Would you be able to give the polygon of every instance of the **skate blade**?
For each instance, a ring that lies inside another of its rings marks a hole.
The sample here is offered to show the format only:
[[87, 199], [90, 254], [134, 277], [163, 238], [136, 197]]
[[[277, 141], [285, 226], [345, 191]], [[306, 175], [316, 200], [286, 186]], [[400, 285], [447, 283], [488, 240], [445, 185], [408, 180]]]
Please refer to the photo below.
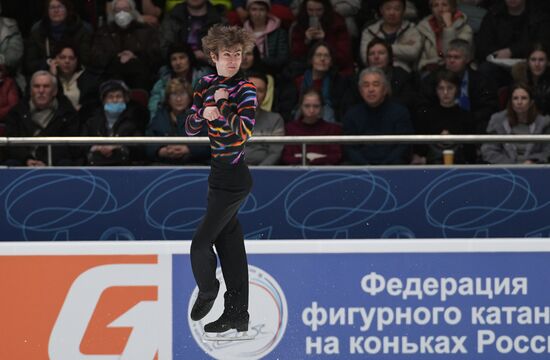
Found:
[[248, 331], [239, 332], [234, 329], [232, 329], [225, 332], [219, 333], [208, 332], [204, 332], [203, 341], [219, 341], [223, 342], [228, 341], [238, 341], [251, 340], [255, 338], [255, 335]]

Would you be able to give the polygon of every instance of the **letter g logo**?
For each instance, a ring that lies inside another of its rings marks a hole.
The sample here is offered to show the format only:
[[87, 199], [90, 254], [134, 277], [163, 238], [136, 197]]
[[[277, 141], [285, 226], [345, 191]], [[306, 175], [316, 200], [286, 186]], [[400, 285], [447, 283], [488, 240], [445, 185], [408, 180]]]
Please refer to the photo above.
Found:
[[86, 354], [82, 352], [82, 342], [103, 294], [107, 293], [107, 289], [119, 287], [155, 287], [158, 291], [160, 275], [159, 264], [115, 264], [95, 267], [83, 273], [75, 280], [70, 289], [52, 331], [49, 341], [49, 355], [52, 360], [113, 360], [117, 359], [152, 360], [159, 350], [159, 306], [158, 301], [140, 301], [113, 321], [106, 325], [107, 328], [132, 328], [131, 332], [121, 354]]

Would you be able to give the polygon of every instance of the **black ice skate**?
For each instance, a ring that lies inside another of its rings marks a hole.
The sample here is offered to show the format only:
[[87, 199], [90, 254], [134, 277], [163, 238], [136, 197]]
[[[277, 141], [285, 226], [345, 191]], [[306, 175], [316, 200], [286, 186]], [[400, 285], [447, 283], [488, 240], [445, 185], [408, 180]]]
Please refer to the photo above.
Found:
[[240, 305], [236, 304], [237, 294], [228, 291], [224, 295], [224, 313], [215, 321], [207, 324], [203, 327], [205, 332], [204, 337], [205, 340], [224, 341], [249, 340], [255, 337], [248, 334], [249, 322], [249, 312], [246, 310], [247, 306], [242, 304]]
[[204, 326], [204, 339], [212, 341], [227, 341], [250, 340], [255, 337], [248, 333], [249, 321], [249, 316], [248, 312], [235, 313], [231, 314], [229, 311], [225, 311], [218, 320], [217, 320]]
[[199, 293], [191, 311], [190, 316], [193, 321], [198, 321], [205, 317], [209, 312], [213, 306], [216, 299], [220, 284], [216, 278], [216, 295], [212, 298], [201, 298], [201, 294]]

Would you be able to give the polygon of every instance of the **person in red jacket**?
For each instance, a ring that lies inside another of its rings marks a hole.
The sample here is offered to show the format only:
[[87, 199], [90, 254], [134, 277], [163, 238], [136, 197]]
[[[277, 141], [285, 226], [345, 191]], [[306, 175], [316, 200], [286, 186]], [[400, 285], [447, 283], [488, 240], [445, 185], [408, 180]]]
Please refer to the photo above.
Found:
[[[293, 136], [339, 135], [342, 133], [341, 126], [337, 124], [327, 122], [321, 118], [321, 113], [323, 106], [321, 93], [317, 90], [313, 88], [306, 91], [301, 98], [300, 103], [300, 116], [298, 120], [291, 122], [286, 125], [286, 135]], [[311, 165], [338, 165], [342, 157], [342, 150], [340, 144], [331, 144], [327, 145], [315, 144], [306, 145], [306, 164]], [[283, 164], [294, 165], [302, 164], [302, 148], [300, 144], [290, 144], [285, 146], [283, 150], [282, 161]]]
[[8, 75], [6, 66], [4, 64], [0, 64], [0, 136], [5, 136], [5, 119], [10, 110], [19, 102], [19, 91], [16, 83], [13, 78]]
[[336, 56], [334, 62], [341, 74], [350, 75], [353, 73], [353, 59], [351, 39], [346, 26], [344, 18], [335, 12], [331, 4], [330, 0], [307, 0], [302, 2], [296, 21], [290, 28], [291, 50], [291, 55], [294, 60], [305, 62], [310, 47], [319, 41], [326, 41], [334, 51]]

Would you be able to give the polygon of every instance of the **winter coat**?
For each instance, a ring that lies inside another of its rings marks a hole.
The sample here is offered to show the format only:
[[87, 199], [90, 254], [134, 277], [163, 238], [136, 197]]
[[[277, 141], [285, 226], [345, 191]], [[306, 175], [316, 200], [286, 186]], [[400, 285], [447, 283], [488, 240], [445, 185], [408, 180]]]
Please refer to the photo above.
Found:
[[[349, 74], [353, 73], [353, 58], [351, 48], [351, 38], [342, 17], [336, 13], [334, 13], [329, 25], [322, 24], [325, 35], [324, 39], [331, 47], [334, 55], [333, 64], [338, 67], [338, 71], [344, 74]], [[316, 42], [306, 43], [305, 33], [309, 25], [296, 22], [291, 27], [290, 32], [291, 46], [291, 55], [293, 59], [301, 61], [305, 63], [311, 45]]]
[[26, 71], [29, 76], [39, 70], [49, 70], [49, 66], [46, 61], [52, 57], [57, 43], [70, 43], [78, 48], [80, 60], [85, 65], [87, 65], [91, 55], [91, 51], [92, 31], [90, 26], [85, 24], [80, 18], [76, 17], [72, 20], [66, 20], [66, 28], [60, 40], [56, 40], [51, 37], [50, 23], [47, 18], [39, 21], [32, 27], [26, 47], [25, 60]]
[[[172, 10], [163, 20], [160, 27], [160, 46], [163, 57], [166, 57], [170, 46], [179, 42], [187, 42], [190, 29], [190, 16], [187, 9], [187, 5], [185, 2], [175, 6]], [[220, 12], [219, 9], [208, 3], [207, 6], [206, 23], [198, 37], [201, 38], [206, 34], [209, 28], [215, 24], [220, 23], [224, 21]]]
[[[174, 78], [172, 71], [168, 67], [164, 66], [159, 70], [160, 76], [158, 80], [155, 83], [149, 95], [148, 107], [151, 119], [155, 116], [156, 113], [162, 105], [165, 99], [165, 90], [167, 85], [170, 80]], [[204, 67], [199, 67], [201, 68], [193, 69], [192, 72], [191, 79], [188, 79], [193, 87], [200, 78], [210, 72], [208, 68]]]
[[[148, 159], [155, 162], [160, 162], [168, 164], [181, 164], [186, 163], [199, 164], [197, 163], [207, 164], [210, 159], [210, 147], [207, 145], [199, 144], [191, 145], [187, 144], [191, 152], [182, 159], [174, 159], [162, 158], [158, 156], [158, 151], [165, 145], [161, 144], [152, 144], [147, 146], [146, 151]], [[166, 107], [161, 107], [149, 124], [146, 131], [146, 136], [153, 136], [157, 137], [164, 136], [173, 136], [184, 137], [188, 136], [185, 130], [184, 124], [184, 120], [179, 121], [175, 124], [172, 122], [170, 112]], [[200, 136], [208, 136], [206, 129], [206, 127]], [[186, 113], [184, 113], [179, 116], [185, 119]]]
[[[485, 133], [489, 119], [498, 109], [498, 101], [496, 88], [493, 83], [486, 80], [479, 72], [468, 67], [466, 71], [468, 74], [468, 97], [470, 100], [470, 120], [467, 126], [467, 132], [471, 134], [481, 134]], [[423, 79], [421, 83], [417, 98], [416, 108], [418, 117], [422, 119], [424, 111], [438, 102], [436, 91], [436, 82], [435, 78], [437, 72], [434, 72]]]
[[[283, 148], [282, 144], [256, 143], [247, 143], [245, 149], [245, 159], [248, 165], [274, 165], [278, 164], [280, 159]], [[254, 130], [254, 137], [261, 136], [285, 136], [285, 128], [284, 121], [281, 115], [277, 113], [267, 111], [257, 108]]]
[[[413, 134], [413, 129], [408, 110], [403, 106], [390, 100], [386, 100], [374, 109], [365, 103], [356, 105], [350, 109], [346, 114], [343, 121], [343, 131], [345, 135], [382, 135]], [[403, 144], [373, 145], [359, 145], [348, 145], [344, 147], [345, 152], [349, 161], [353, 164], [358, 165], [377, 165], [404, 164], [409, 162], [410, 149], [409, 145]]]
[[[281, 28], [281, 21], [274, 16], [268, 14], [268, 20], [265, 31], [259, 36], [255, 34], [256, 38], [256, 44], [259, 49], [263, 49], [263, 53], [260, 51], [263, 63], [267, 66], [270, 72], [278, 72], [288, 60], [289, 52], [288, 35], [285, 29]], [[254, 33], [251, 23], [248, 19], [244, 24], [243, 27], [253, 33]]]
[[537, 4], [531, 4], [531, 1], [527, 1], [526, 9], [522, 15], [518, 16], [509, 16], [506, 5], [502, 2], [490, 9], [483, 19], [475, 40], [476, 46], [476, 56], [479, 62], [484, 62], [489, 54], [491, 54], [500, 49], [509, 48], [512, 54], [511, 58], [526, 58], [529, 47], [531, 43], [541, 41], [548, 45], [550, 37], [550, 20], [547, 12], [541, 10]]
[[0, 60], [3, 60], [4, 64], [10, 68], [14, 68], [18, 67], [20, 61], [23, 56], [24, 45], [22, 37], [15, 20], [8, 18], [0, 17]]
[[[286, 135], [293, 136], [316, 136], [341, 135], [342, 129], [340, 125], [327, 122], [321, 119], [312, 125], [303, 123], [302, 118], [293, 122], [289, 122], [286, 126]], [[340, 144], [308, 144], [306, 147], [306, 153], [316, 153], [325, 155], [325, 156], [305, 162], [310, 165], [336, 165], [340, 164], [342, 157], [342, 149]], [[282, 163], [292, 165], [302, 164], [302, 146], [298, 144], [290, 144], [285, 146], [283, 150]]]
[[423, 19], [417, 26], [417, 28], [423, 38], [423, 43], [417, 69], [422, 72], [427, 65], [435, 66], [444, 64], [444, 55], [447, 51], [450, 42], [455, 39], [462, 39], [467, 41], [468, 43], [473, 44], [473, 29], [468, 25], [466, 15], [460, 12], [456, 12], [452, 26], [444, 28], [441, 33], [441, 48], [438, 48], [436, 35], [433, 30], [430, 24], [430, 21], [435, 21], [433, 14]]
[[[7, 115], [12, 108], [18, 104], [19, 100], [19, 91], [15, 82], [13, 78], [9, 77], [5, 77], [3, 82], [0, 83], [0, 121], [2, 128], [4, 124]], [[2, 129], [2, 137], [3, 135], [3, 127]]]
[[[28, 99], [24, 99], [10, 111], [6, 119], [6, 135], [10, 137], [30, 137], [34, 136], [47, 137], [55, 137], [78, 136], [80, 127], [79, 120], [77, 113], [70, 102], [63, 96], [58, 96], [58, 107], [48, 125], [36, 135], [35, 134], [39, 127], [32, 119]], [[36, 159], [48, 164], [47, 146], [14, 146], [8, 148], [8, 158], [11, 164], [15, 163], [24, 166], [28, 159]], [[74, 146], [69, 146], [61, 145], [52, 147], [52, 159], [53, 165], [74, 165], [79, 164], [79, 160], [80, 152], [78, 147]], [[32, 154], [35, 147], [36, 149], [35, 155]]]
[[[428, 134], [439, 135], [445, 130], [454, 135], [466, 134], [468, 127], [470, 114], [460, 108], [456, 105], [451, 107], [443, 107], [438, 103], [428, 108], [423, 114], [423, 118], [418, 120], [423, 125], [418, 131], [419, 134]], [[435, 143], [426, 145], [427, 152], [426, 156], [428, 164], [443, 164], [443, 150], [450, 149], [454, 150], [454, 163], [464, 163], [467, 157], [465, 148], [463, 144]]]
[[[550, 143], [529, 143], [522, 157], [518, 156], [517, 148], [515, 143], [486, 143], [481, 146], [481, 153], [484, 161], [494, 164], [506, 164], [523, 163], [524, 160], [531, 160], [537, 163], [547, 163], [550, 155]], [[493, 115], [487, 128], [487, 134], [505, 135], [512, 134], [513, 129], [510, 126], [506, 109]], [[530, 134], [550, 134], [550, 116], [538, 115], [529, 127]]]
[[[81, 106], [79, 112], [81, 119], [86, 119], [90, 113], [100, 102], [98, 89], [100, 80], [98, 75], [86, 69], [82, 69], [75, 74], [80, 73], [76, 81], [76, 86], [79, 90], [79, 96], [77, 104]], [[58, 80], [59, 88], [59, 93], [64, 93], [65, 91], [62, 81]]]
[[[123, 78], [130, 86], [131, 82], [124, 78], [129, 74], [121, 69], [132, 67], [132, 71], [136, 71], [145, 77], [151, 78], [156, 72], [160, 63], [159, 35], [156, 29], [148, 25], [135, 21], [133, 21], [126, 29], [121, 28], [114, 23], [110, 23], [97, 30], [92, 47], [93, 52], [92, 57], [93, 66], [104, 71], [105, 77], [110, 78], [114, 77]], [[120, 64], [118, 54], [124, 50], [128, 50], [134, 53], [137, 58], [131, 60], [124, 64]]]
[[[353, 93], [357, 87], [352, 82], [350, 77], [341, 75], [332, 69], [320, 80], [312, 80], [312, 69], [307, 69], [305, 74], [295, 78], [295, 81], [298, 97], [311, 87], [318, 89], [321, 93], [323, 97], [323, 119], [328, 122], [340, 122], [347, 109], [353, 104]], [[295, 107], [296, 114], [299, 109]]]
[[[107, 120], [102, 106], [98, 107], [90, 118], [83, 124], [82, 133], [83, 136], [97, 136], [102, 137], [111, 136], [115, 137], [144, 136], [146, 124], [148, 123], [149, 119], [148, 111], [143, 107], [132, 101], [127, 103], [127, 107], [119, 116], [113, 125], [112, 134], [109, 134], [107, 126]], [[121, 150], [125, 155], [120, 164], [116, 163], [111, 163], [109, 158], [100, 159], [104, 155], [90, 151], [91, 146], [87, 149], [89, 162], [91, 158], [95, 158], [96, 165], [123, 165], [127, 164], [132, 160], [142, 160], [143, 152], [141, 148], [122, 145]]]
[[[362, 6], [361, 0], [330, 0], [332, 6], [335, 12], [342, 16], [344, 18], [349, 34], [356, 38], [358, 34], [357, 25], [355, 18], [359, 12]], [[290, 8], [294, 14], [298, 13], [302, 3], [303, 3], [303, 0], [293, 0], [290, 5]]]
[[[421, 35], [414, 24], [406, 20], [404, 20], [400, 28], [397, 32], [396, 39], [392, 46], [393, 57], [394, 57], [393, 65], [401, 67], [411, 73], [419, 58], [423, 43], [423, 39]], [[382, 30], [383, 19], [379, 21], [364, 29], [362, 33], [360, 47], [360, 56], [362, 61], [366, 66], [367, 60], [367, 48], [369, 43], [375, 38], [386, 39]]]
[[514, 82], [520, 82], [529, 84], [532, 88], [533, 94], [533, 98], [537, 107], [537, 108], [542, 115], [550, 115], [550, 70], [547, 70], [541, 75], [536, 84], [534, 83], [532, 75], [529, 70], [529, 68], [525, 62], [521, 62], [512, 67], [512, 75]]

